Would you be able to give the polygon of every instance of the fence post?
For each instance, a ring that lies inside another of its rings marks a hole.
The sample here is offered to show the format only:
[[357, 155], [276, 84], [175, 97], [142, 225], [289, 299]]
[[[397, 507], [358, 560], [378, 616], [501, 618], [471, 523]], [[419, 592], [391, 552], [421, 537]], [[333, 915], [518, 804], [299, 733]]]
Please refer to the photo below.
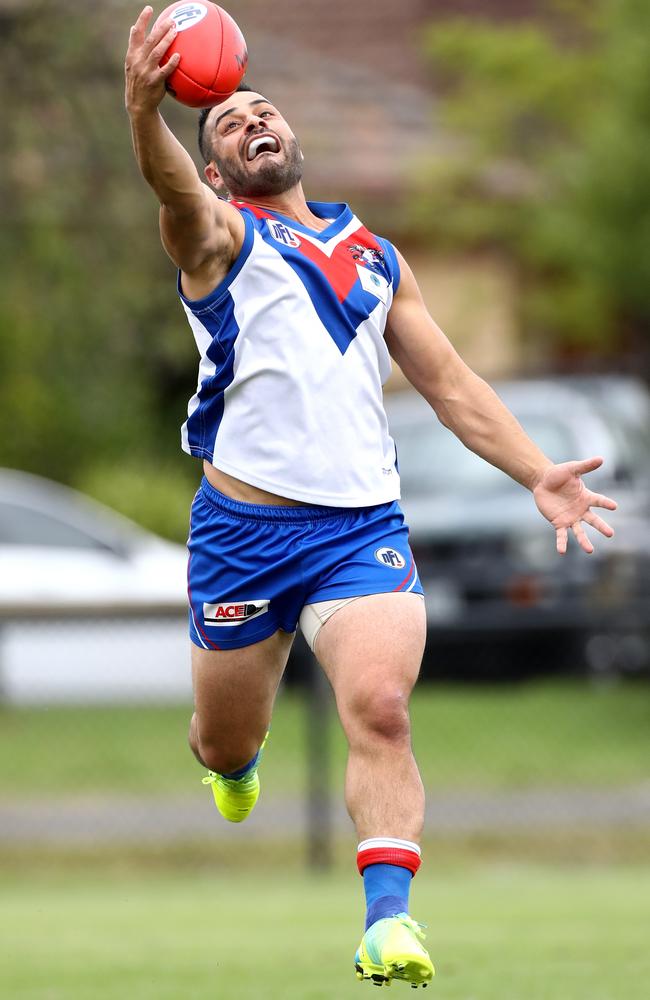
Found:
[[6, 688], [4, 667], [5, 665], [5, 648], [6, 626], [6, 621], [0, 617], [0, 707], [4, 707], [6, 700]]
[[307, 674], [306, 689], [307, 709], [306, 713], [308, 782], [308, 861], [310, 869], [323, 871], [329, 869], [332, 863], [332, 810], [330, 785], [331, 765], [331, 736], [330, 727], [332, 698], [330, 686], [319, 664], [312, 658]]

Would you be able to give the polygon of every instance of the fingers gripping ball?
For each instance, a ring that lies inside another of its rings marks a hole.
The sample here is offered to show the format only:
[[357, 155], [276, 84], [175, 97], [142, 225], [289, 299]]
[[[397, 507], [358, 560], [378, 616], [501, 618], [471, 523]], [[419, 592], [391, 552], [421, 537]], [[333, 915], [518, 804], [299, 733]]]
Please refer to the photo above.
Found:
[[163, 67], [174, 53], [180, 53], [180, 64], [167, 79], [166, 84], [168, 92], [184, 105], [195, 108], [210, 107], [229, 97], [237, 88], [245, 72], [248, 58], [245, 40], [238, 26], [226, 11], [208, 0], [201, 2], [179, 2], [169, 5], [159, 16], [155, 24], [170, 18], [176, 23], [177, 35], [160, 62]]

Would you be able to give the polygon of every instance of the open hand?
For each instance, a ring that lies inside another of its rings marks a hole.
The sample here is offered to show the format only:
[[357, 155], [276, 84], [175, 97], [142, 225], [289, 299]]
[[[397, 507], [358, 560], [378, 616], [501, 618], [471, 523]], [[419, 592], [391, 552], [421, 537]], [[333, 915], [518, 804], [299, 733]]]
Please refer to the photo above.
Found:
[[594, 549], [582, 526], [582, 521], [590, 525], [607, 537], [613, 537], [614, 531], [608, 523], [590, 509], [594, 506], [614, 511], [618, 505], [613, 499], [590, 491], [582, 481], [581, 476], [602, 466], [603, 459], [597, 457], [586, 460], [575, 461], [549, 466], [532, 492], [538, 508], [556, 530], [557, 552], [564, 555], [567, 549], [568, 529], [572, 529], [574, 536], [584, 552], [591, 554]]
[[126, 90], [125, 101], [128, 112], [137, 111], [155, 110], [165, 95], [165, 82], [177, 66], [180, 58], [176, 52], [162, 68], [159, 64], [161, 59], [172, 43], [177, 33], [176, 25], [172, 19], [165, 20], [154, 26], [147, 37], [146, 29], [153, 12], [151, 6], [146, 6], [142, 11], [130, 30], [129, 41], [125, 64]]

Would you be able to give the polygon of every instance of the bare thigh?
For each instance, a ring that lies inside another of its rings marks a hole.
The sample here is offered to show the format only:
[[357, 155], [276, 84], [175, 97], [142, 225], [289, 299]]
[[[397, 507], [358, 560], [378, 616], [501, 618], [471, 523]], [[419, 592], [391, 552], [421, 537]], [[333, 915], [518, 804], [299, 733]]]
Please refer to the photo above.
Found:
[[418, 675], [426, 638], [426, 616], [422, 597], [409, 593], [388, 593], [360, 598], [340, 609], [324, 625], [317, 638], [315, 652], [333, 687], [342, 724], [349, 736], [359, 716], [390, 710], [389, 706], [405, 706]]
[[269, 727], [276, 693], [285, 668], [293, 639], [292, 635], [280, 630], [263, 641], [236, 650], [208, 650], [192, 645], [192, 669], [195, 705], [195, 710], [190, 737], [193, 750], [208, 767], [222, 773], [228, 773], [242, 766], [252, 758], [261, 744]]

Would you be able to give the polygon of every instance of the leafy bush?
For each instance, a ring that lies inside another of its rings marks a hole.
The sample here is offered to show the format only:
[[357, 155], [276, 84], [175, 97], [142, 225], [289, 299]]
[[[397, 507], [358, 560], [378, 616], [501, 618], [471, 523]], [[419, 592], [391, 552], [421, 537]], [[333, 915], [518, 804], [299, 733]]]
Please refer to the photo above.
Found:
[[558, 18], [550, 24], [496, 24], [478, 19], [456, 19], [431, 29], [425, 42], [440, 84], [440, 119], [456, 138], [443, 156], [425, 170], [417, 212], [418, 225], [443, 246], [496, 249], [508, 255], [520, 273], [527, 324], [536, 337], [549, 334], [568, 344], [596, 344], [607, 348], [647, 334], [650, 311], [650, 150], [650, 5], [639, 0], [557, 3]]

